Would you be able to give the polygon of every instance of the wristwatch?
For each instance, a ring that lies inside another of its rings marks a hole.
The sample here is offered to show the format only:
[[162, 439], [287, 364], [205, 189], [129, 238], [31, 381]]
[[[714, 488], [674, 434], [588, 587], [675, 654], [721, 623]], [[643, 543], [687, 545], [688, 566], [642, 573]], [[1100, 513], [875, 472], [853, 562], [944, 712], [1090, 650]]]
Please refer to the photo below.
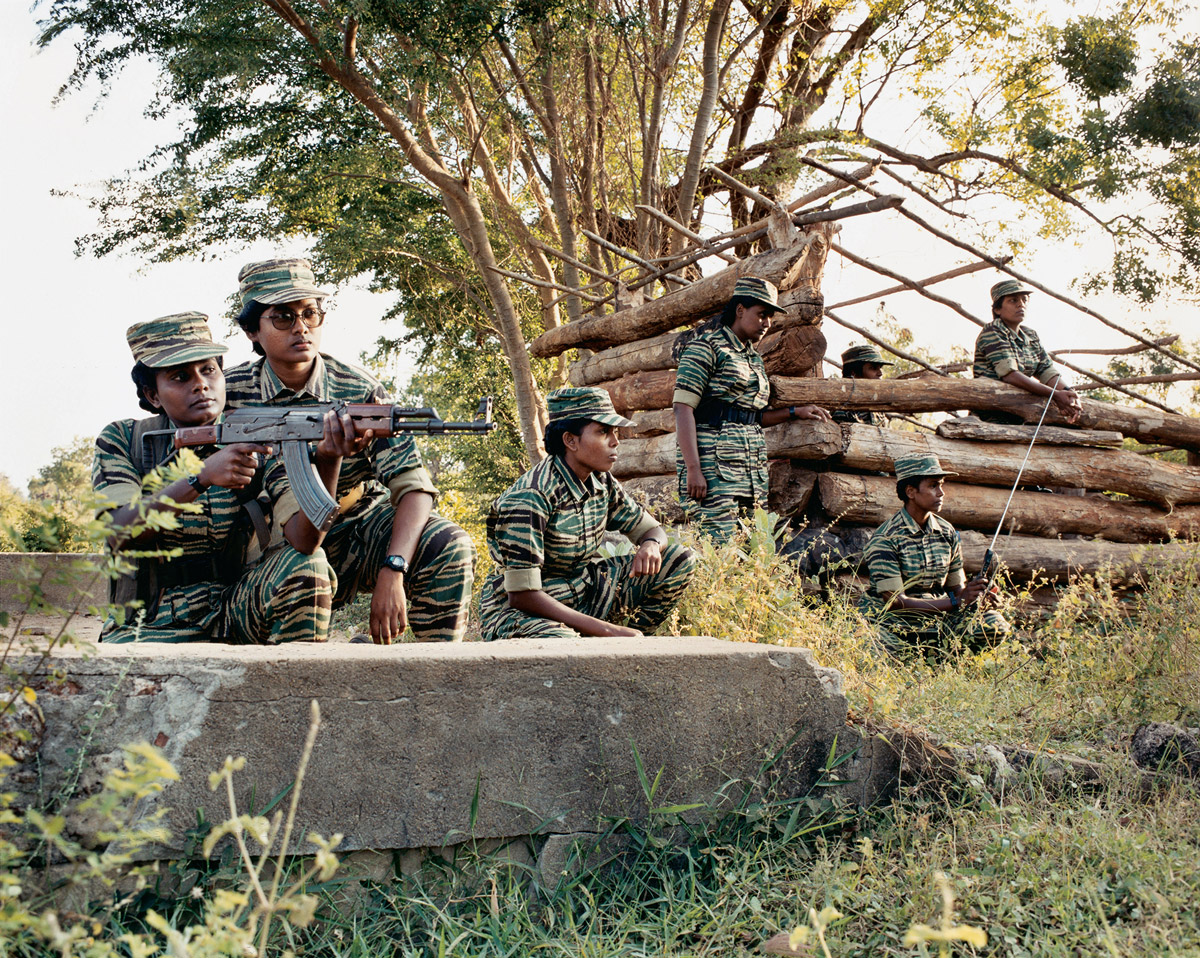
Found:
[[390, 554], [385, 559], [383, 565], [387, 568], [405, 575], [409, 569], [409, 563], [402, 555], [396, 554]]
[[201, 483], [199, 473], [186, 476], [186, 483], [196, 491], [197, 495], [203, 495], [207, 488]]
[[960, 597], [954, 592], [949, 593], [951, 611], [958, 608], [961, 602]]

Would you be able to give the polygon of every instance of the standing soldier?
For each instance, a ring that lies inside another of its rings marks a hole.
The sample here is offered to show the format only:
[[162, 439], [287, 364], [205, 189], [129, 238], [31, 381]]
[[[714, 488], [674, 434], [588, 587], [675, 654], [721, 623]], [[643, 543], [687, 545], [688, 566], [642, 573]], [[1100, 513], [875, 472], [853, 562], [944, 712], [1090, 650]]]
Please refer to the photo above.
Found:
[[[884, 360], [882, 355], [873, 344], [851, 346], [841, 354], [843, 379], [854, 379], [877, 380], [882, 378], [883, 367], [895, 364]], [[840, 423], [859, 423], [884, 427], [888, 426], [888, 417], [880, 412], [868, 410], [839, 410], [832, 413], [833, 421]]]
[[[1069, 424], [1075, 422], [1081, 411], [1078, 394], [1065, 384], [1060, 372], [1048, 355], [1035, 331], [1023, 325], [1029, 297], [1033, 290], [1016, 280], [1008, 279], [992, 285], [991, 292], [993, 321], [982, 329], [976, 340], [973, 370], [973, 377], [1004, 381], [1041, 397], [1052, 397]], [[974, 415], [987, 422], [1018, 424], [1023, 422], [1022, 418], [1000, 411], [975, 411]]]
[[770, 388], [764, 362], [754, 346], [770, 328], [772, 315], [780, 310], [776, 286], [760, 277], [739, 278], [718, 325], [705, 329], [686, 343], [679, 358], [673, 400], [676, 423], [678, 488], [685, 515], [697, 524], [698, 531], [726, 540], [733, 534], [739, 515], [767, 506], [768, 474], [763, 427], [797, 419], [832, 421], [828, 411], [813, 405], [767, 410]]
[[[549, 420], [544, 441], [548, 455], [494, 501], [487, 522], [488, 547], [496, 569], [485, 585], [481, 603], [482, 634], [485, 640], [525, 637], [636, 636], [655, 628], [676, 604], [687, 585], [695, 562], [689, 549], [670, 544], [660, 523], [635, 502], [611, 475], [619, 445], [616, 428], [634, 423], [616, 414], [608, 393], [597, 387], [558, 389], [548, 397]], [[638, 546], [636, 553], [603, 558], [598, 550], [608, 530], [621, 533]], [[613, 623], [617, 616], [630, 616], [629, 627]]]
[[[273, 460], [266, 471], [265, 486], [276, 497], [275, 522], [305, 552], [322, 546], [338, 579], [332, 607], [339, 608], [360, 591], [371, 590], [370, 635], [377, 644], [400, 639], [408, 624], [419, 641], [461, 640], [465, 632], [472, 590], [474, 553], [470, 539], [462, 529], [432, 511], [437, 492], [409, 435], [376, 438], [369, 432], [357, 436], [349, 417], [333, 418], [325, 439], [317, 446], [315, 464], [324, 482], [334, 488], [340, 511], [327, 534], [315, 529], [304, 515], [287, 483], [283, 461]], [[350, 403], [388, 403], [382, 384], [366, 372], [319, 352], [326, 292], [317, 288], [310, 263], [302, 258], [250, 263], [238, 273], [242, 308], [236, 319], [262, 358], [229, 371], [228, 408], [255, 405], [309, 405], [339, 401]]]
[[[329, 623], [332, 589], [323, 555], [304, 555], [285, 543], [247, 569], [247, 556], [260, 554], [268, 534], [257, 489], [259, 455], [269, 453], [269, 447], [244, 443], [196, 451], [203, 460], [198, 471], [170, 483], [152, 495], [144, 486], [145, 478], [168, 459], [170, 444], [152, 433], [170, 428], [208, 425], [219, 420], [226, 398], [221, 359], [227, 348], [213, 342], [204, 314], [182, 313], [131, 326], [126, 334], [135, 362], [132, 372], [140, 406], [155, 415], [147, 419], [118, 421], [106, 426], [97, 439], [91, 480], [105, 511], [111, 512], [115, 545], [126, 550], [180, 551], [178, 558], [135, 557], [135, 571], [117, 581], [114, 602], [141, 602], [141, 625], [106, 623], [103, 641], [279, 643], [296, 640], [325, 641]], [[175, 522], [147, 521], [153, 513], [173, 514]], [[131, 526], [141, 530], [132, 540], [124, 529]]]
[[990, 597], [989, 584], [981, 578], [966, 582], [960, 540], [953, 526], [938, 515], [944, 500], [943, 479], [948, 475], [934, 455], [910, 454], [896, 459], [897, 494], [904, 507], [874, 531], [863, 557], [871, 581], [862, 601], [861, 610], [877, 625], [886, 644], [894, 650], [946, 651], [951, 637], [975, 642], [1010, 630], [1000, 613], [985, 609], [977, 616], [978, 604]]

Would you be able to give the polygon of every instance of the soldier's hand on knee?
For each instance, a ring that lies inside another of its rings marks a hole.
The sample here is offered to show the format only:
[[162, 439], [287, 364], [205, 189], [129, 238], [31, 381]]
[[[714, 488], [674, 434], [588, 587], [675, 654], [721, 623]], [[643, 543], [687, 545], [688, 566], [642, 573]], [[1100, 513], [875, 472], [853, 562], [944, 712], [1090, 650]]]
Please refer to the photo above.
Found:
[[236, 443], [225, 447], [205, 460], [198, 477], [202, 486], [218, 486], [223, 488], [238, 489], [246, 487], [252, 480], [260, 462], [259, 455], [270, 455], [271, 447], [265, 445], [250, 443]]
[[707, 496], [708, 490], [708, 482], [699, 468], [693, 469], [688, 467], [687, 472], [687, 493], [690, 498], [699, 501], [703, 500]]
[[370, 635], [376, 644], [389, 644], [400, 639], [407, 627], [407, 602], [403, 579], [403, 575], [388, 569], [382, 569], [379, 574], [379, 578], [372, 596], [369, 624]]
[[647, 539], [640, 544], [632, 565], [632, 575], [636, 577], [650, 575], [658, 573], [662, 566], [661, 546], [657, 539]]

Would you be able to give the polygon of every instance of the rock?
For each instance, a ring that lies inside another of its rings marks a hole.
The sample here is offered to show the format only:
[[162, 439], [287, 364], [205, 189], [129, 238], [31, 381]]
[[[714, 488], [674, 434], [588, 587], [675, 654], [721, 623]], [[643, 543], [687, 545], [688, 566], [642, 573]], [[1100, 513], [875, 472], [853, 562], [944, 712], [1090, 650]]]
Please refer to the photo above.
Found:
[[1167, 771], [1186, 774], [1191, 777], [1200, 777], [1200, 743], [1190, 731], [1165, 723], [1148, 723], [1138, 728], [1134, 733], [1131, 744], [1131, 754], [1136, 764], [1140, 767], [1155, 771]]

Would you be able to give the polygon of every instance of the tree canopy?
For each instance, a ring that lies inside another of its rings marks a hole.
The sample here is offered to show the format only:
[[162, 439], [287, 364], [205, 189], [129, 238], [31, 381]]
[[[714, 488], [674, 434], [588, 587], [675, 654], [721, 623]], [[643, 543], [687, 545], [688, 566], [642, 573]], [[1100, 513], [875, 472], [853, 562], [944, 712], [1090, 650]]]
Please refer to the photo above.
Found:
[[[525, 350], [526, 337], [605, 305], [614, 279], [631, 281], [687, 242], [654, 209], [697, 233], [750, 223], [767, 213], [711, 170], [734, 174], [772, 201], [825, 178], [805, 162], [871, 164], [957, 231], [1017, 246], [1033, 231], [1049, 237], [1096, 229], [1111, 238], [1112, 262], [1098, 265], [1089, 281], [1150, 300], [1169, 284], [1194, 287], [1200, 262], [1200, 49], [1174, 4], [1063, 5], [1051, 23], [1039, 3], [998, 4], [987, 0], [708, 0], [605, 0], [591, 5], [545, 0], [350, 0], [145, 0], [54, 0], [45, 11], [41, 43], [75, 41], [79, 57], [65, 91], [96, 80], [107, 90], [129, 60], [148, 56], [161, 78], [149, 111], [183, 124], [146, 162], [95, 198], [101, 222], [80, 248], [101, 254], [124, 249], [153, 260], [198, 255], [214, 243], [275, 237], [308, 237], [327, 281], [364, 273], [397, 296], [396, 312], [432, 362], [464, 361], [500, 346], [512, 381], [512, 408], [526, 454], [536, 459], [544, 418], [540, 390], [563, 381], [563, 361], [536, 367]], [[1020, 215], [996, 212], [1008, 200]]]

